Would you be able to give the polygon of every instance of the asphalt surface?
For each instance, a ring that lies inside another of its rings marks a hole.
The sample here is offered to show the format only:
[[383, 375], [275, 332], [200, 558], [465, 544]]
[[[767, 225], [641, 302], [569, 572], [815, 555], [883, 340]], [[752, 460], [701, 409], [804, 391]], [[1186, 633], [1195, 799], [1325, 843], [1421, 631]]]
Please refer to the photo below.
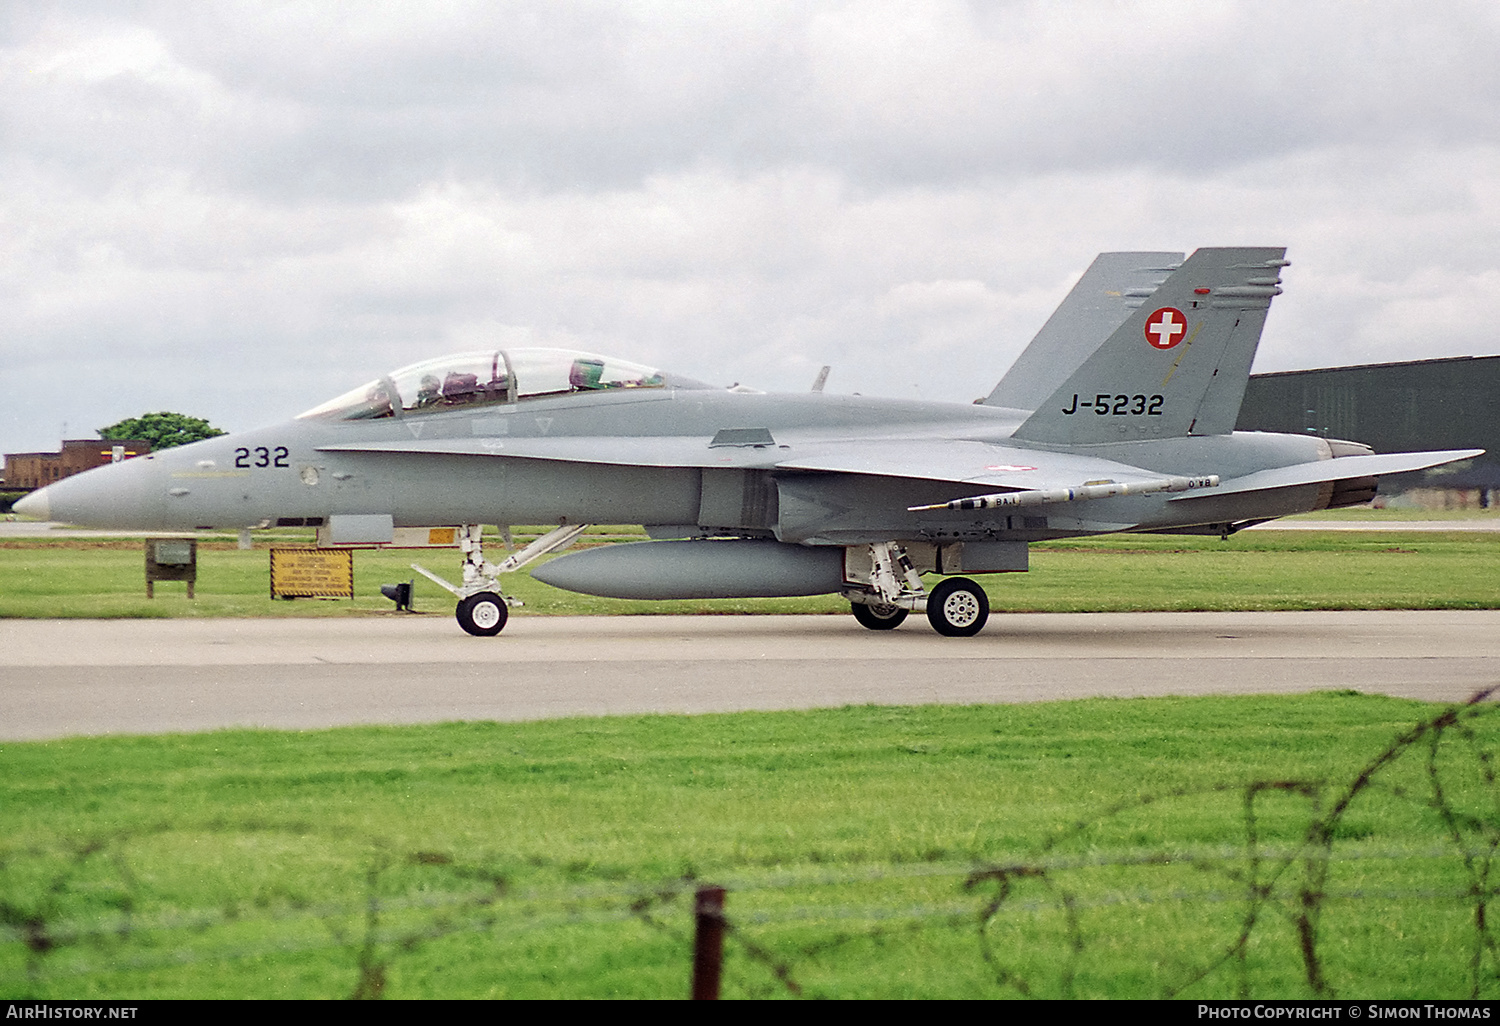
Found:
[[917, 615], [892, 633], [866, 632], [848, 616], [549, 617], [516, 615], [498, 638], [469, 638], [448, 616], [395, 614], [369, 619], [159, 620], [11, 620], [0, 623], [0, 740], [40, 739], [87, 734], [197, 731], [240, 726], [294, 728], [645, 713], [686, 713], [841, 706], [845, 704], [1003, 703], [1104, 696], [1287, 693], [1346, 688], [1433, 700], [1457, 700], [1500, 680], [1500, 611], [1066, 614], [996, 614], [982, 635], [969, 639], [942, 639]]

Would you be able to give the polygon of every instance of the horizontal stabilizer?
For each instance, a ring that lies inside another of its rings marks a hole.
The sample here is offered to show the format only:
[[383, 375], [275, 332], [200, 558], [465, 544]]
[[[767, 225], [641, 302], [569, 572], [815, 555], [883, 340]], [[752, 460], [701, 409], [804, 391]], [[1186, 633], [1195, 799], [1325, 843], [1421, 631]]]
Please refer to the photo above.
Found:
[[1223, 495], [1414, 471], [1475, 457], [1484, 453], [1483, 449], [1458, 450], [1350, 456], [1265, 470], [1224, 481], [1219, 487], [1208, 492], [1173, 497], [1174, 502], [1197, 497], [1201, 494]]

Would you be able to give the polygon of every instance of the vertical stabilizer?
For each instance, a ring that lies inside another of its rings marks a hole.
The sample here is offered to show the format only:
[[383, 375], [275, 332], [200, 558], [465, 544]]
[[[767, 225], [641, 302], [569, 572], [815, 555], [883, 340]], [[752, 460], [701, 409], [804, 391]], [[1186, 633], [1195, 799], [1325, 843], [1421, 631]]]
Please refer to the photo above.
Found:
[[1071, 374], [1014, 434], [1017, 439], [1066, 444], [1091, 444], [1147, 438], [1228, 433], [1233, 430], [1271, 298], [1281, 292], [1279, 270], [1286, 265], [1283, 247], [1198, 249]]
[[1183, 260], [1183, 253], [1159, 252], [1100, 253], [987, 398], [982, 404], [1030, 410], [1055, 391], [1146, 297], [1150, 295]]

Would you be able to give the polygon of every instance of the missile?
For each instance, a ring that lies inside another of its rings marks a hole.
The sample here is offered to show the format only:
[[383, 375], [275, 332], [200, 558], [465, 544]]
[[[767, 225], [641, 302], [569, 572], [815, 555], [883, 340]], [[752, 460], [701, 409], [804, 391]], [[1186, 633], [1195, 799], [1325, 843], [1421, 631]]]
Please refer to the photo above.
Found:
[[1026, 490], [975, 496], [943, 503], [907, 507], [910, 512], [937, 510], [966, 510], [1038, 505], [1161, 492], [1178, 492], [1219, 486], [1220, 479], [1216, 474], [1199, 477], [1173, 477], [1134, 482], [1118, 482], [1110, 481], [1092, 482], [1072, 488], [1044, 490]]
[[836, 546], [811, 547], [784, 544], [768, 539], [737, 539], [729, 540], [648, 541], [599, 547], [561, 556], [531, 571], [534, 579], [565, 590], [606, 597], [634, 599], [678, 599], [804, 596], [839, 592], [844, 586], [843, 548]]

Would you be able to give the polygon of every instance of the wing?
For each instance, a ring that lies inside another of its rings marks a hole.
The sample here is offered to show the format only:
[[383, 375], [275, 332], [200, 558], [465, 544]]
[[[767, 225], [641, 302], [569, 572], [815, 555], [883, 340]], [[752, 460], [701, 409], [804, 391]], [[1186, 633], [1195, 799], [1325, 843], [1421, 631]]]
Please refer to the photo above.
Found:
[[[632, 466], [776, 470], [836, 473], [959, 483], [998, 492], [1054, 493], [1062, 489], [1079, 491], [1065, 502], [1110, 497], [1123, 493], [1096, 485], [1151, 485], [1192, 480], [1191, 490], [1172, 501], [1414, 471], [1481, 455], [1482, 449], [1348, 456], [1264, 470], [1208, 484], [1215, 467], [1184, 467], [1174, 472], [1184, 477], [1164, 478], [1160, 472], [1094, 456], [969, 440], [934, 438], [797, 439], [779, 444], [766, 434], [721, 432], [714, 440], [698, 436], [579, 436], [532, 438], [497, 437], [415, 439], [323, 445], [322, 451], [406, 453], [490, 456]], [[1186, 490], [1175, 486], [1150, 490]]]

